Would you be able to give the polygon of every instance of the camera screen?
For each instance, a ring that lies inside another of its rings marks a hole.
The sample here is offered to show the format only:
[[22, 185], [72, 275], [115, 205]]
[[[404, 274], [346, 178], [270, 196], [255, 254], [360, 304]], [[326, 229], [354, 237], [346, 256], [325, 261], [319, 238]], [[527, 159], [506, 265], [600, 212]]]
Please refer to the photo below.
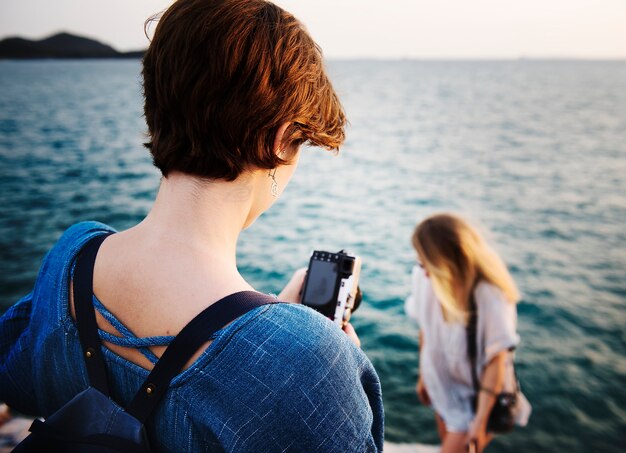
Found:
[[306, 290], [303, 299], [304, 303], [311, 306], [322, 306], [330, 302], [333, 297], [338, 274], [337, 269], [337, 263], [324, 261], [312, 260], [308, 272]]

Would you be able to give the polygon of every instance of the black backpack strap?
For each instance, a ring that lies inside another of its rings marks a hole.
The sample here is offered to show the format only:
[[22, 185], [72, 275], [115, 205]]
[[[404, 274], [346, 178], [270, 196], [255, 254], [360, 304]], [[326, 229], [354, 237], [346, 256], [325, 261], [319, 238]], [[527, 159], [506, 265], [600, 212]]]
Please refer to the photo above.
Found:
[[480, 392], [480, 383], [476, 372], [477, 350], [477, 306], [474, 294], [476, 286], [476, 283], [472, 287], [469, 298], [469, 316], [467, 330], [467, 349], [470, 362], [471, 372], [473, 384], [476, 395]]
[[98, 332], [95, 311], [93, 304], [93, 269], [97, 253], [102, 243], [112, 232], [94, 237], [88, 241], [79, 254], [73, 276], [73, 298], [79, 337], [88, 374], [90, 385], [108, 396], [110, 396], [104, 359], [101, 348], [101, 342]]
[[126, 408], [127, 412], [138, 419], [141, 423], [145, 423], [167, 390], [171, 381], [203, 344], [207, 342], [214, 333], [237, 318], [251, 310], [260, 306], [277, 302], [273, 297], [253, 291], [243, 291], [226, 296], [205, 309], [188, 323], [174, 339], [167, 348], [140, 389]]

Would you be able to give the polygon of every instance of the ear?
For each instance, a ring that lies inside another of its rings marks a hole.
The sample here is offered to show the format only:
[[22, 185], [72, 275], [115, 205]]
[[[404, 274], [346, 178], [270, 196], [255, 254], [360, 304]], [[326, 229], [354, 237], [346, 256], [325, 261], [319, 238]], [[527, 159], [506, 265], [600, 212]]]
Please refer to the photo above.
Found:
[[276, 133], [273, 146], [273, 150], [280, 158], [280, 154], [284, 151], [282, 146], [284, 134], [287, 129], [291, 123], [289, 122], [285, 122], [281, 124]]

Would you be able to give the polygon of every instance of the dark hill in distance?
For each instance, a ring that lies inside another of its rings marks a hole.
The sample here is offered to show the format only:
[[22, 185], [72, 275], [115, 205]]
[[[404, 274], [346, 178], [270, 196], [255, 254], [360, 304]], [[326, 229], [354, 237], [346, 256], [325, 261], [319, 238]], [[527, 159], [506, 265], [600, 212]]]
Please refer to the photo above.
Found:
[[59, 33], [44, 39], [36, 41], [26, 39], [18, 37], [12, 37], [4, 39], [0, 41], [0, 59], [70, 59], [93, 58], [142, 58], [144, 50], [129, 52], [120, 52], [109, 46], [98, 41], [66, 33]]

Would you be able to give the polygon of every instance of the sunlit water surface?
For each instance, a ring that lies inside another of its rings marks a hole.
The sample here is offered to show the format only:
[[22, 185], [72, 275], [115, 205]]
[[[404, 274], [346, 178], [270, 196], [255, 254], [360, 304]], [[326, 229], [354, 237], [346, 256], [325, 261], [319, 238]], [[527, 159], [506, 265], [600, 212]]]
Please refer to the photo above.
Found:
[[[626, 427], [626, 83], [626, 62], [375, 62], [329, 62], [330, 73], [351, 120], [347, 141], [337, 158], [322, 150], [305, 149], [295, 178], [278, 203], [241, 236], [238, 260], [243, 274], [260, 290], [277, 293], [295, 269], [306, 265], [310, 250], [348, 248], [362, 256], [364, 304], [353, 319], [365, 349], [380, 374], [384, 393], [387, 441], [436, 443], [437, 437], [431, 410], [418, 405], [414, 390], [418, 364], [416, 326], [402, 314], [413, 256], [409, 238], [415, 223], [433, 211], [458, 210], [483, 225], [507, 262], [524, 295], [518, 309], [521, 343], [517, 356], [518, 375], [534, 410], [529, 426], [494, 441], [492, 451], [624, 451]], [[80, 220], [97, 219], [122, 230], [139, 221], [149, 209], [160, 179], [141, 143], [145, 141], [138, 61], [45, 62], [0, 62], [0, 307], [2, 311], [31, 288], [42, 257], [66, 227]]]

